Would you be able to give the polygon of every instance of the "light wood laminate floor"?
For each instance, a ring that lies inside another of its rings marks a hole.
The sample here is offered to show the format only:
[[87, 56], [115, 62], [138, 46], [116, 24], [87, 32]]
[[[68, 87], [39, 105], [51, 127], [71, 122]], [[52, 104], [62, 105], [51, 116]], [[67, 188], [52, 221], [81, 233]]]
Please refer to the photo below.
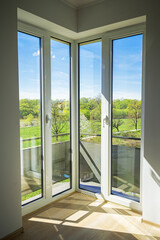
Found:
[[23, 222], [24, 232], [18, 237], [11, 239], [22, 240], [91, 240], [120, 240], [125, 239], [136, 240], [134, 239], [143, 240], [160, 240], [160, 228], [147, 224], [141, 222], [141, 215], [132, 211], [128, 208], [109, 202], [105, 202], [102, 200], [96, 199], [81, 193], [75, 193], [62, 199], [41, 209], [36, 212], [29, 215], [23, 218]]

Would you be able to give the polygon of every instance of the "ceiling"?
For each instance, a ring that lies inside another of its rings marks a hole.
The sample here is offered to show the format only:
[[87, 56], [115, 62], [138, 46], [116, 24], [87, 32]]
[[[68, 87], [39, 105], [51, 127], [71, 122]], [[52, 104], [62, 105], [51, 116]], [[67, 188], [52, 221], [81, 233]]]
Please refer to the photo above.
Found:
[[96, 4], [96, 3], [104, 1], [105, 0], [60, 0], [62, 1], [74, 8], [81, 8], [89, 5]]

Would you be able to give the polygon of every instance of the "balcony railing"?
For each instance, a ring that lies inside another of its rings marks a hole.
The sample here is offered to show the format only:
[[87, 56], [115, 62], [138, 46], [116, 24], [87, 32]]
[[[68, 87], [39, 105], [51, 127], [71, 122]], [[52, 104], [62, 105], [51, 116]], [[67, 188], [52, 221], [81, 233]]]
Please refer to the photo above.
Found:
[[[88, 139], [95, 137], [101, 137], [101, 134], [89, 133], [81, 133], [80, 152], [80, 169], [82, 169], [80, 173], [81, 184], [85, 184], [88, 180], [86, 180], [93, 177], [97, 179], [97, 182], [101, 183], [101, 147], [100, 142], [93, 142]], [[118, 165], [119, 171], [123, 170], [129, 173], [139, 179], [139, 172], [138, 168], [140, 163], [140, 149], [133, 145], [132, 147], [126, 146], [120, 143], [114, 145], [112, 145], [112, 156], [113, 160], [112, 173], [116, 175], [117, 169], [117, 156], [119, 156]], [[66, 141], [57, 141], [52, 143], [52, 165], [53, 167], [52, 172], [52, 176], [55, 182], [62, 181], [64, 180], [64, 174], [70, 174], [70, 151], [71, 147], [70, 145], [70, 141]], [[32, 178], [40, 178], [41, 170], [41, 150], [40, 146], [34, 146], [26, 148], [21, 148], [21, 154], [22, 176], [26, 176]], [[126, 137], [122, 136], [117, 136], [113, 135], [112, 138], [114, 139], [126, 141], [127, 140], [132, 142], [136, 141], [140, 142], [141, 138]], [[23, 142], [30, 141], [34, 141], [42, 138], [38, 137], [21, 139], [21, 146], [23, 145]], [[56, 137], [65, 136], [69, 136], [71, 133], [52, 134], [52, 138]], [[127, 157], [124, 156], [123, 152], [127, 152]], [[93, 188], [98, 186], [89, 186]]]

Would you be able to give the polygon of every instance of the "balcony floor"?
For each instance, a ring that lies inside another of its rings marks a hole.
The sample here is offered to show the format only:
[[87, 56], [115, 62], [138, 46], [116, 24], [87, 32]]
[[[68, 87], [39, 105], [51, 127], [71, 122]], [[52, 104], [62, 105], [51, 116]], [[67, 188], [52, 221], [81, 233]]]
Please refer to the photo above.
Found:
[[24, 233], [17, 237], [12, 239], [17, 240], [26, 240], [30, 239], [39, 240], [48, 240], [52, 239], [57, 240], [80, 240], [84, 239], [91, 240], [107, 240], [105, 239], [113, 240], [111, 239], [118, 240], [127, 239], [136, 240], [134, 239], [143, 240], [160, 240], [160, 228], [155, 227], [141, 222], [141, 215], [132, 211], [128, 208], [112, 203], [104, 201], [100, 199], [96, 199], [90, 196], [85, 195], [81, 193], [75, 193], [51, 204], [23, 218]]

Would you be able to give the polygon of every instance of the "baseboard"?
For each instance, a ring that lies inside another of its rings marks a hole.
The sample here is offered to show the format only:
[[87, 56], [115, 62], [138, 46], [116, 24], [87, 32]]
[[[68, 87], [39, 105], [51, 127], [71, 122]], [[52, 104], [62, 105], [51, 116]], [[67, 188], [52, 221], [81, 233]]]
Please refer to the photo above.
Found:
[[145, 220], [142, 218], [142, 222], [156, 227], [160, 228], [160, 224], [158, 224]]
[[6, 236], [1, 239], [2, 240], [9, 240], [13, 238], [13, 237], [17, 237], [19, 235], [24, 232], [24, 230], [22, 226], [21, 228], [20, 228]]

